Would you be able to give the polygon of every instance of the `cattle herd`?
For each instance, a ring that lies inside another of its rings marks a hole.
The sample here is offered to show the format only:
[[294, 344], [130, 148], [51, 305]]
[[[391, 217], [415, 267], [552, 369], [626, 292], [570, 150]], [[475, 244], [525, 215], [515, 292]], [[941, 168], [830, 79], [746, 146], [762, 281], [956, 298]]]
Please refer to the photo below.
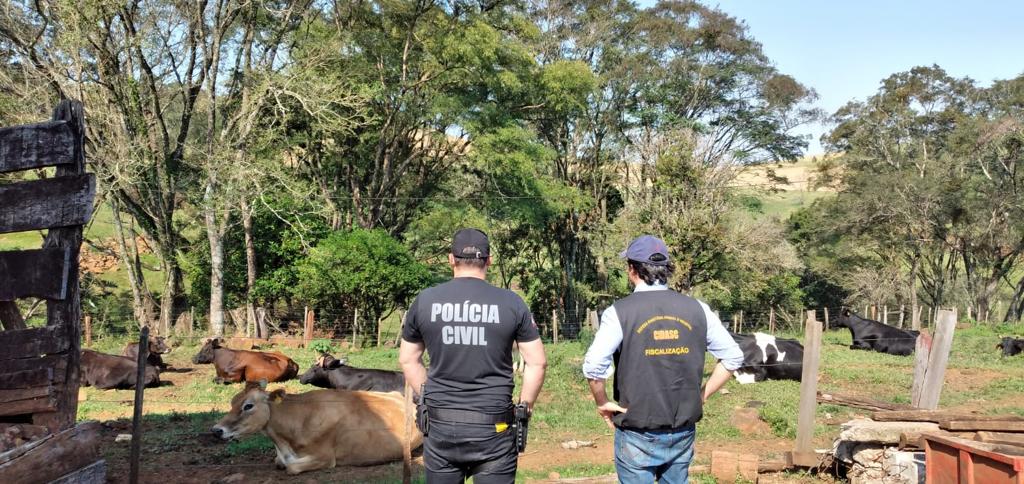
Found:
[[[300, 394], [288, 394], [283, 390], [266, 391], [266, 383], [286, 381], [298, 376], [299, 366], [282, 353], [228, 349], [222, 339], [215, 338], [207, 341], [191, 361], [196, 364], [213, 364], [216, 373], [215, 382], [224, 384], [246, 382], [245, 388], [232, 399], [230, 411], [212, 429], [214, 436], [227, 440], [259, 432], [265, 432], [275, 443], [277, 466], [292, 474], [339, 465], [361, 465], [381, 463], [401, 459], [404, 430], [404, 376], [398, 371], [357, 368], [324, 352], [299, 379], [300, 383], [323, 388]], [[798, 340], [780, 338], [763, 333], [741, 334], [729, 332], [744, 353], [744, 365], [735, 372], [736, 381], [744, 384], [769, 380], [801, 380], [803, 347]], [[852, 336], [851, 349], [868, 350], [902, 356], [913, 355], [920, 332], [902, 329], [864, 318], [845, 309], [833, 326], [849, 329]], [[88, 350], [82, 352], [81, 384], [102, 389], [133, 388], [137, 385], [139, 343], [129, 343], [120, 355], [111, 355]], [[172, 351], [163, 337], [151, 336], [142, 386], [158, 386], [160, 372], [169, 369], [160, 356]], [[1024, 339], [1005, 337], [996, 346], [1005, 357], [1024, 353]], [[411, 444], [415, 449], [422, 443], [422, 435], [415, 429]]]

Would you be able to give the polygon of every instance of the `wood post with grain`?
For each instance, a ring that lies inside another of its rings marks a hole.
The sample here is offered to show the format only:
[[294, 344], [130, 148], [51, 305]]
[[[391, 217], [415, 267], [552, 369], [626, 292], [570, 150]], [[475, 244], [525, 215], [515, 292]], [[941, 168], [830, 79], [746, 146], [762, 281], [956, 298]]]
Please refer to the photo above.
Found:
[[804, 351], [803, 356], [796, 444], [792, 454], [792, 463], [799, 466], [812, 467], [818, 465], [820, 460], [813, 446], [813, 439], [815, 424], [815, 417], [817, 406], [817, 381], [820, 357], [822, 330], [822, 323], [816, 320], [814, 310], [806, 312]]
[[[48, 230], [40, 249], [0, 252], [0, 325], [4, 330], [0, 332], [0, 416], [47, 430], [55, 443], [70, 439], [75, 442], [46, 445], [46, 466], [52, 466], [54, 462], [74, 463], [60, 467], [60, 471], [68, 475], [99, 462], [92, 431], [75, 432], [78, 397], [82, 321], [79, 280], [79, 255], [84, 225], [91, 219], [95, 194], [95, 177], [85, 171], [83, 106], [80, 102], [65, 100], [56, 107], [51, 121], [0, 129], [0, 174], [55, 166], [54, 177], [0, 184], [0, 233]], [[46, 324], [40, 327], [27, 327], [15, 301], [29, 297], [46, 299]], [[16, 471], [41, 451], [27, 452], [0, 465], [0, 482], [21, 482], [25, 477]], [[95, 482], [97, 473], [91, 472], [91, 477], [76, 474], [69, 478], [76, 482]]]

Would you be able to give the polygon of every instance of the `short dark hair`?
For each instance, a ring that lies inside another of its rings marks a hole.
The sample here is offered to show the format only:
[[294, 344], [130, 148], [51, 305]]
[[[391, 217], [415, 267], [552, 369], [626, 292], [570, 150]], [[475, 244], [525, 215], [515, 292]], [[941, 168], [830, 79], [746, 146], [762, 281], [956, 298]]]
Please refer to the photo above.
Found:
[[456, 267], [465, 268], [472, 268], [481, 269], [485, 268], [487, 264], [488, 258], [466, 258], [454, 257], [454, 263]]
[[[628, 264], [647, 285], [660, 284], [665, 284], [667, 285], [675, 270], [675, 266], [671, 261], [664, 265], [658, 265], [630, 260], [628, 260]], [[656, 256], [661, 254], [655, 254]]]

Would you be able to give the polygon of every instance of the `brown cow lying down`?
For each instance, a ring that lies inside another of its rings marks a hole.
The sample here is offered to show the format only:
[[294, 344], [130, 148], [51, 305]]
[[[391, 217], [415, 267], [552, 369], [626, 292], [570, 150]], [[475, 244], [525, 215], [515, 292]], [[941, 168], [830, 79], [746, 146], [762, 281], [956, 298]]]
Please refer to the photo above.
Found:
[[[244, 389], [232, 399], [231, 410], [211, 430], [215, 436], [227, 440], [263, 431], [274, 443], [277, 455], [275, 462], [290, 474], [342, 465], [369, 465], [395, 461], [402, 458], [405, 433], [404, 399], [400, 394], [341, 390], [317, 390], [300, 394], [287, 394], [282, 388], [269, 393], [260, 384], [249, 382]], [[414, 449], [422, 445], [422, 435], [413, 425], [410, 447]]]
[[[101, 353], [90, 350], [83, 350], [81, 358], [80, 377], [81, 386], [94, 386], [101, 389], [124, 388], [135, 388], [137, 376], [137, 361], [126, 357]], [[155, 367], [146, 364], [144, 375], [145, 379], [143, 384], [147, 387], [159, 385], [159, 370]]]
[[263, 380], [274, 382], [284, 381], [294, 378], [298, 373], [298, 365], [288, 357], [278, 352], [264, 352], [241, 350], [234, 350], [222, 347], [222, 339], [214, 338], [206, 343], [193, 359], [194, 364], [214, 364], [217, 374], [216, 383], [256, 382]]
[[[160, 355], [170, 353], [171, 349], [166, 343], [165, 337], [159, 336], [154, 336], [150, 335], [148, 345], [149, 353], [146, 360], [147, 364], [157, 367], [161, 370], [166, 370], [168, 365], [164, 363]], [[124, 348], [122, 355], [137, 361], [139, 346], [139, 342], [130, 342]]]

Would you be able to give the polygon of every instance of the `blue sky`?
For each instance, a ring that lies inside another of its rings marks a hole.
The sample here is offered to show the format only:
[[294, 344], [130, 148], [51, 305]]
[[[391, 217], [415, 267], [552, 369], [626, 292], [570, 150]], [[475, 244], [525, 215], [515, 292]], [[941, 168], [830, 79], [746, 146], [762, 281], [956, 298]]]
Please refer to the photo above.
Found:
[[[819, 106], [830, 113], [852, 99], [864, 99], [876, 91], [882, 79], [893, 73], [907, 70], [913, 66], [937, 64], [954, 76], [971, 78], [986, 86], [993, 80], [1011, 78], [1024, 73], [1024, 0], [979, 1], [975, 2], [880, 0], [719, 0], [706, 2], [745, 22], [754, 38], [762, 43], [764, 50], [780, 71], [815, 89], [820, 97]], [[808, 153], [821, 153], [817, 139], [827, 128], [815, 125], [803, 131], [814, 136]], [[653, 5], [653, 0], [640, 1], [643, 6]]]

